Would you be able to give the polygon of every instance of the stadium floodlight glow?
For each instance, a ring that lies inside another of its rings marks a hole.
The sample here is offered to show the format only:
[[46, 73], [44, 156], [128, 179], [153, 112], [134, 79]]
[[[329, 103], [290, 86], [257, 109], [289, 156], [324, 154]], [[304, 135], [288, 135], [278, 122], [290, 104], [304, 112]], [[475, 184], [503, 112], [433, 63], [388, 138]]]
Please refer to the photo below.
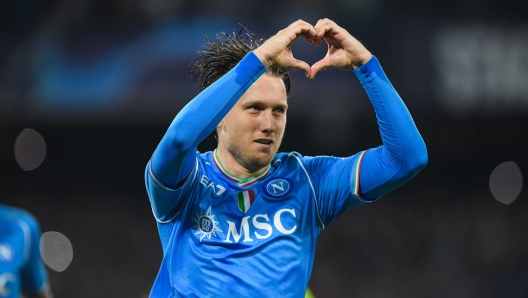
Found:
[[523, 182], [522, 174], [520, 169], [516, 163], [512, 161], [509, 161], [499, 164], [493, 171], [490, 176], [489, 185], [492, 195], [500, 202], [508, 205], [512, 203], [519, 195], [521, 191]]
[[15, 158], [18, 164], [24, 171], [28, 171], [33, 170], [40, 166], [44, 160], [46, 156], [46, 144], [44, 138], [36, 131], [32, 129], [26, 128], [19, 134], [15, 142], [14, 148], [14, 152]]
[[47, 266], [55, 271], [60, 272], [64, 271], [70, 264], [73, 258], [73, 249], [71, 243], [67, 237], [62, 234], [58, 232], [53, 231], [49, 231], [42, 234], [40, 242], [40, 253], [42, 258], [44, 262]]

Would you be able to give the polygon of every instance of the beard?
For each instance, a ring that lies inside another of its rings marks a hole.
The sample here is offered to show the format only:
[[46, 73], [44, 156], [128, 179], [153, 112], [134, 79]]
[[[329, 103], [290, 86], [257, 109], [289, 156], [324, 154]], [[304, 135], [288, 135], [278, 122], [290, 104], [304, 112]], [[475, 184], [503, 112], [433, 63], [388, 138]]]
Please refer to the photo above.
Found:
[[273, 144], [273, 146], [269, 149], [258, 149], [252, 148], [252, 144], [248, 146], [243, 146], [240, 141], [234, 140], [228, 140], [226, 143], [226, 147], [227, 151], [231, 154], [236, 161], [244, 167], [251, 172], [256, 172], [269, 165], [273, 158], [277, 152], [281, 142], [282, 137], [278, 142]]

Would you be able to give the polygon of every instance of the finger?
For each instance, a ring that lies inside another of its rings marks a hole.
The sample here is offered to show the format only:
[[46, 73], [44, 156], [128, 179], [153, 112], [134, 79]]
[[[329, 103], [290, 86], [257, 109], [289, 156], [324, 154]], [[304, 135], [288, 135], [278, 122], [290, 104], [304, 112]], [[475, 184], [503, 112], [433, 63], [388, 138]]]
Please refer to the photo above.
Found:
[[332, 33], [332, 32], [335, 28], [335, 24], [327, 23], [329, 24], [325, 24], [319, 27], [317, 27], [317, 38], [321, 38], [327, 34], [328, 33]]
[[304, 61], [293, 58], [292, 59], [290, 65], [291, 68], [295, 68], [301, 70], [305, 73], [307, 77], [310, 77], [311, 73], [311, 69], [309, 65], [305, 62]]
[[331, 67], [329, 59], [326, 57], [324, 58], [312, 65], [310, 72], [310, 79], [313, 79], [318, 72], [327, 68]]
[[298, 35], [304, 35], [306, 34], [311, 36], [315, 36], [318, 34], [312, 25], [302, 20], [298, 20], [290, 25], [287, 29], [293, 29], [297, 36]]
[[318, 28], [322, 26], [331, 22], [332, 21], [327, 18], [323, 18], [325, 19], [319, 19], [314, 27], [314, 28]]
[[[313, 28], [316, 30], [317, 34], [318, 37], [322, 37], [324, 34], [323, 32], [321, 35], [321, 28], [330, 26], [335, 25], [335, 23], [329, 19], [327, 18], [323, 19], [320, 19]], [[326, 32], [325, 30], [324, 32]]]

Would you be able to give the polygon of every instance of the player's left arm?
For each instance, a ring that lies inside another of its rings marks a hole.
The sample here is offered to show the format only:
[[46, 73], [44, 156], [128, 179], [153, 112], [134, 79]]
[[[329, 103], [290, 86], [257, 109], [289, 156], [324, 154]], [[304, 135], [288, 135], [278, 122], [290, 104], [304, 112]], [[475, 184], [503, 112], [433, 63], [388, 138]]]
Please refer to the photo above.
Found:
[[321, 44], [323, 40], [328, 44], [328, 52], [326, 56], [312, 66], [310, 77], [312, 78], [322, 69], [333, 67], [349, 70], [353, 70], [365, 89], [374, 108], [377, 118], [383, 145], [367, 151], [362, 158], [359, 167], [359, 191], [356, 195], [364, 201], [371, 201], [393, 190], [408, 181], [426, 166], [428, 160], [426, 146], [407, 108], [383, 71], [377, 59], [358, 41], [345, 30], [329, 19], [323, 19], [316, 24], [315, 29], [318, 33], [318, 38], [313, 41], [317, 44]]

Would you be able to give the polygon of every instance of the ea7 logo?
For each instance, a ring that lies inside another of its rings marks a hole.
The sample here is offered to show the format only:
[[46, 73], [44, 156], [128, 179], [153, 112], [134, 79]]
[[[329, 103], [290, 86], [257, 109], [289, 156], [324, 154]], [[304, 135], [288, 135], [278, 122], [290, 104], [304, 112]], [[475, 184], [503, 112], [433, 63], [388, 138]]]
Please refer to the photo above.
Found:
[[219, 196], [225, 192], [226, 188], [218, 183], [215, 187], [215, 185], [213, 181], [210, 181], [208, 177], [204, 175], [203, 174], [199, 182], [207, 188], [212, 188], [212, 189], [216, 196]]
[[[228, 221], [227, 222], [229, 226], [226, 238], [224, 242], [232, 243], [231, 236], [236, 243], [238, 243], [243, 233], [244, 237], [243, 242], [252, 242], [253, 240], [251, 237], [249, 220], [251, 216], [242, 217], [239, 230], [234, 222]], [[253, 231], [254, 236], [258, 239], [264, 239], [268, 238], [272, 235], [273, 231], [272, 225], [270, 224], [270, 220], [267, 214], [256, 214], [251, 221], [253, 228], [261, 231]], [[273, 225], [277, 231], [283, 234], [291, 234], [296, 231], [297, 225], [289, 228], [284, 227], [280, 216], [288, 216], [296, 217], [295, 209], [279, 209], [273, 217]]]

